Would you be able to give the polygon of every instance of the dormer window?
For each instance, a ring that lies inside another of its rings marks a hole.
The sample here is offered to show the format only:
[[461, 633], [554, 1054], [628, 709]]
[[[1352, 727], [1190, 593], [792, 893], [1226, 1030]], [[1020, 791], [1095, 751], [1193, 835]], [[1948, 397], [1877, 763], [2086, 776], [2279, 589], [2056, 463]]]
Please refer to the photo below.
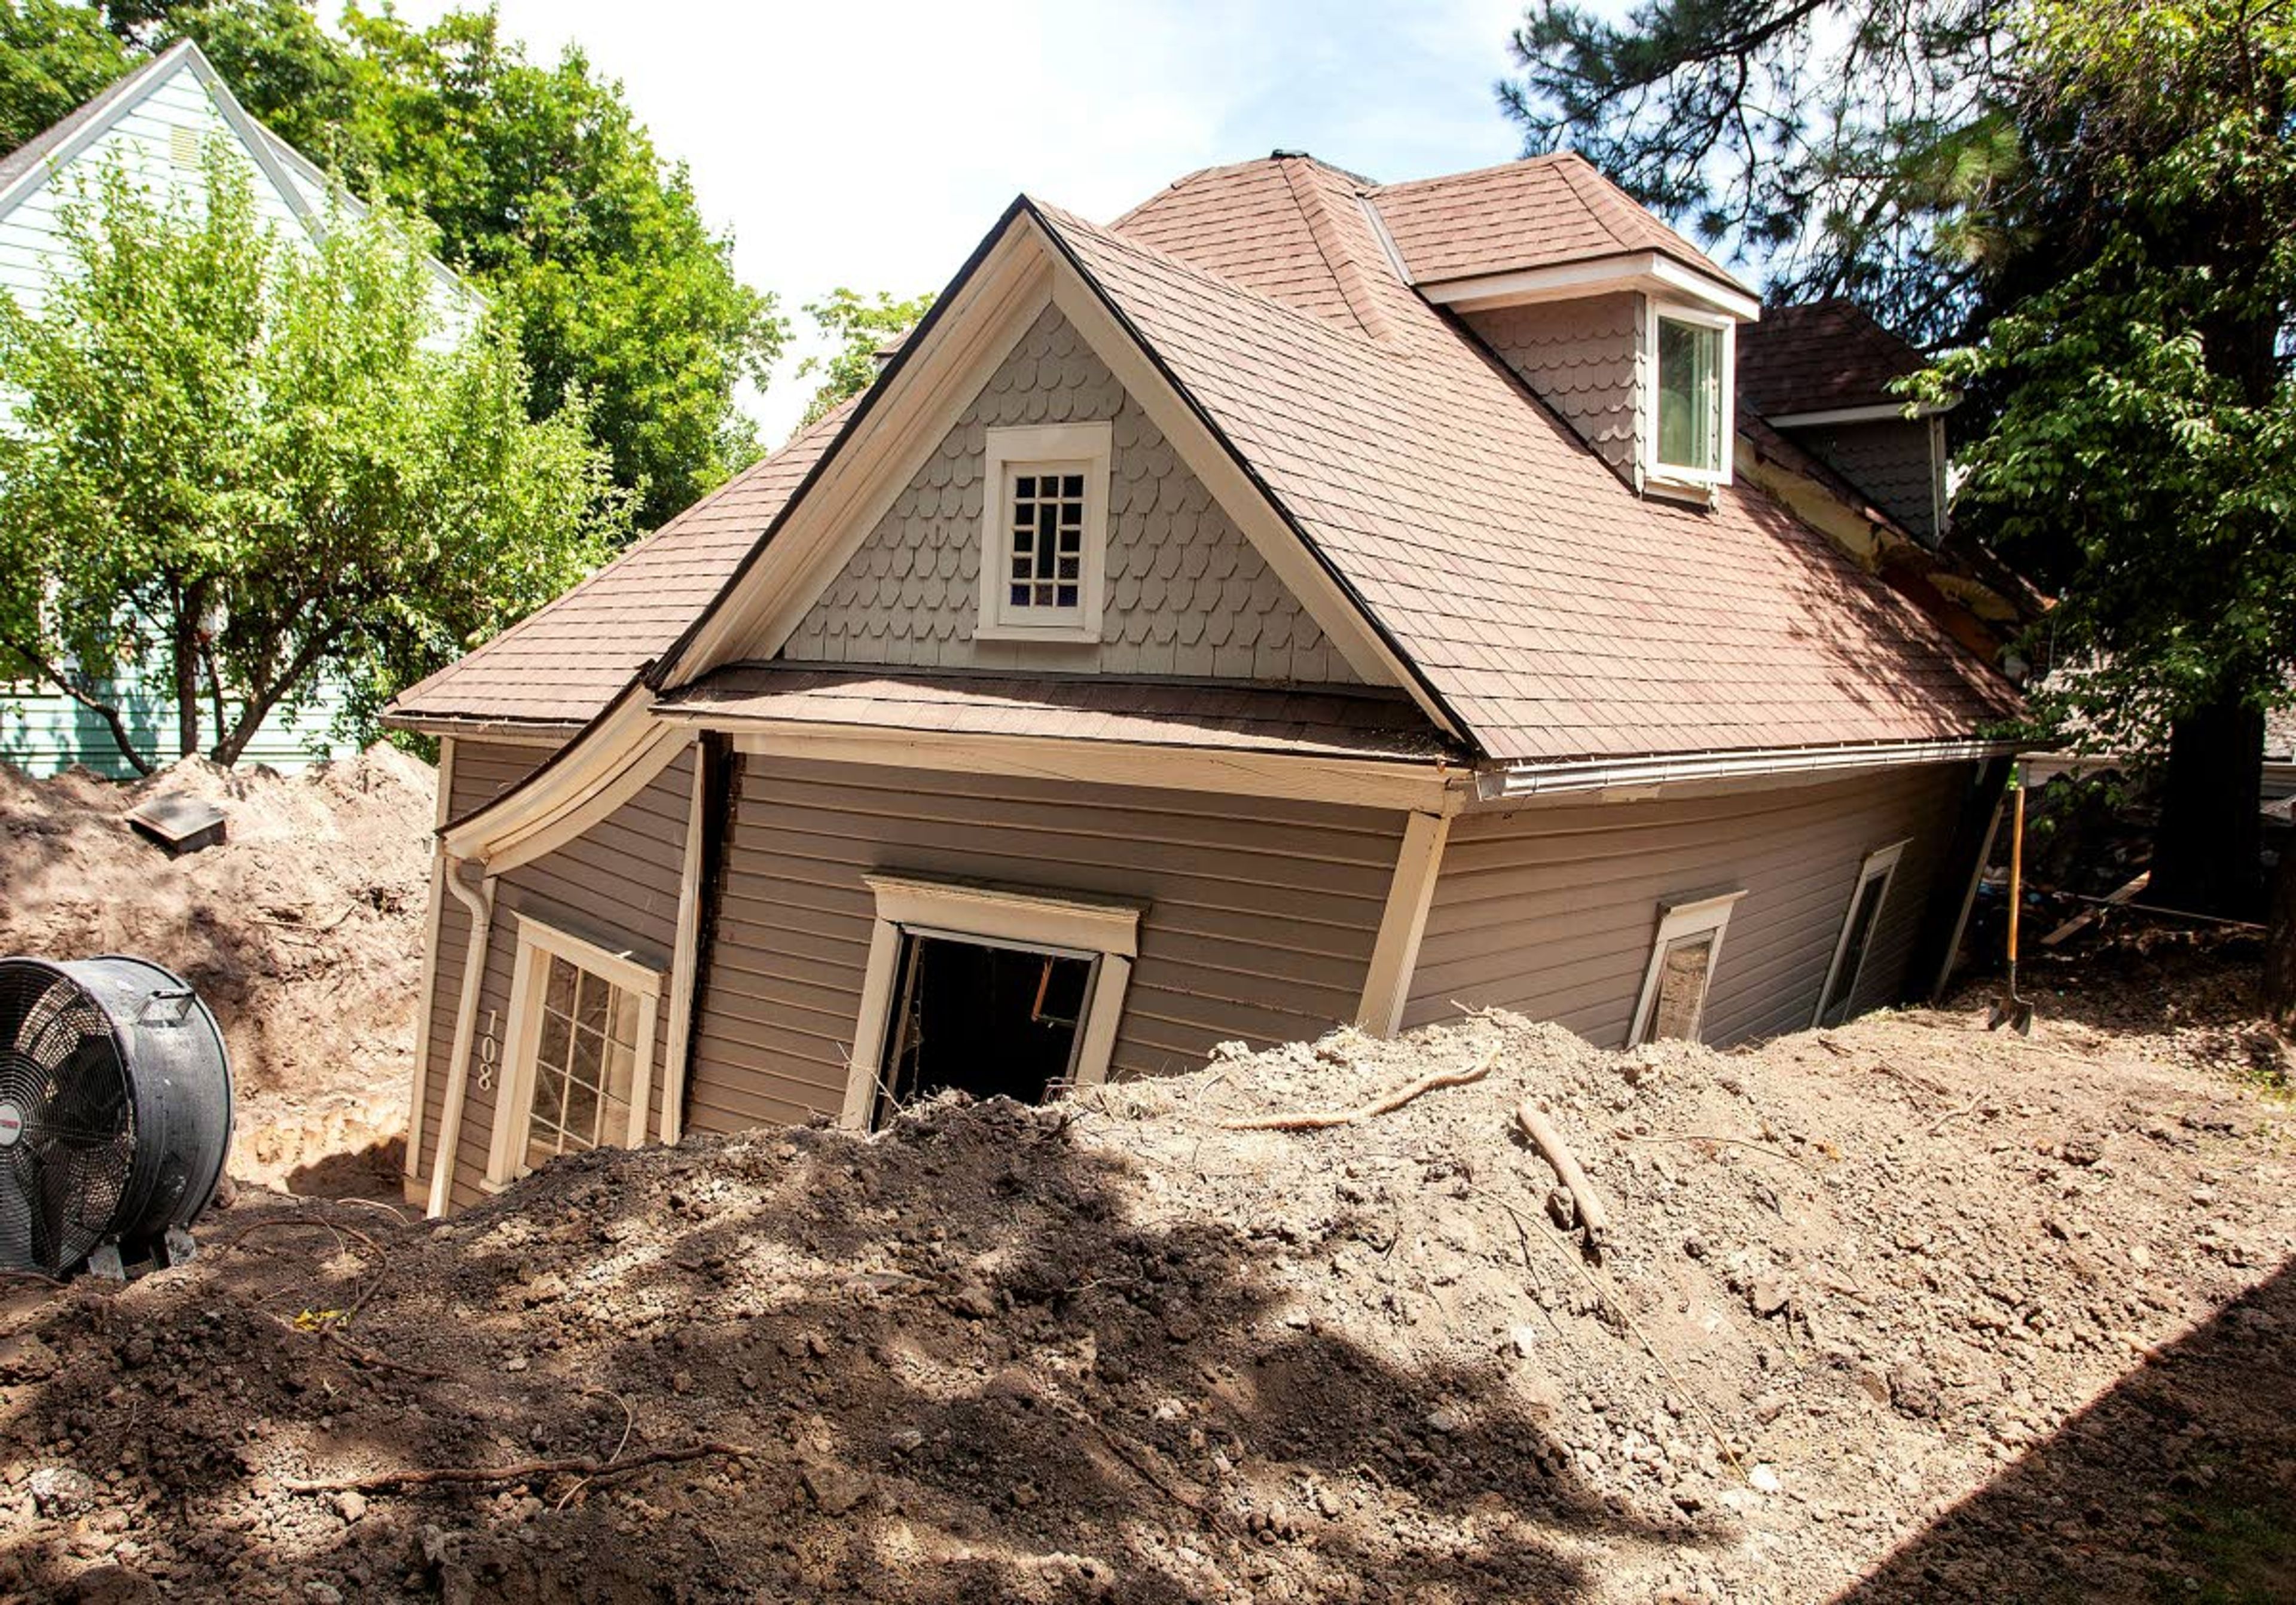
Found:
[[986, 439], [983, 532], [977, 638], [1096, 643], [1100, 635], [1111, 430], [1107, 422], [988, 430]]
[[1650, 305], [1648, 396], [1645, 405], [1646, 476], [1656, 486], [1675, 485], [1701, 490], [1729, 481], [1730, 439], [1733, 430], [1731, 367], [1734, 344], [1734, 321], [1706, 312], [1654, 301]]

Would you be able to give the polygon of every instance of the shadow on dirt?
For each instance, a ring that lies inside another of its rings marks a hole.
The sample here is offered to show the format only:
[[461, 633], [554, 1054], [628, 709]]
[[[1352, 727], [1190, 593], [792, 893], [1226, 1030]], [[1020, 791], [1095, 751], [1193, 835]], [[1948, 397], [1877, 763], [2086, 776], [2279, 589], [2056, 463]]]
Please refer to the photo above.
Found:
[[2149, 1359], [2090, 1406], [1906, 1545], [1867, 1579], [1840, 1596], [1836, 1605], [1899, 1605], [1910, 1601], [2195, 1601], [2212, 1605], [2296, 1600], [2296, 1270], [2286, 1268]]
[[[18, 1394], [18, 1459], [48, 1490], [15, 1486], [39, 1520], [1, 1522], [0, 1586], [53, 1594], [102, 1560], [184, 1598], [303, 1599], [313, 1583], [352, 1598], [598, 1599], [1196, 1600], [1245, 1591], [1266, 1600], [1570, 1600], [1592, 1591], [1586, 1545], [1671, 1547], [1722, 1539], [1721, 1522], [1653, 1519], [1594, 1494], [1498, 1357], [1406, 1369], [1272, 1284], [1273, 1261], [1390, 1230], [1379, 1220], [1162, 1222], [1152, 1175], [1075, 1142], [1066, 1120], [1040, 1110], [930, 1109], [873, 1144], [812, 1130], [561, 1163], [442, 1232], [334, 1213], [332, 1225], [233, 1211], [198, 1265], [111, 1296], [66, 1294], [8, 1344], [5, 1363], [46, 1370]], [[470, 1486], [372, 1492], [357, 1505], [283, 1485], [388, 1469], [482, 1467], [679, 1447], [713, 1439], [741, 1448], [597, 1481], [542, 1472]], [[291, 1327], [299, 1312], [347, 1308], [368, 1363]]]

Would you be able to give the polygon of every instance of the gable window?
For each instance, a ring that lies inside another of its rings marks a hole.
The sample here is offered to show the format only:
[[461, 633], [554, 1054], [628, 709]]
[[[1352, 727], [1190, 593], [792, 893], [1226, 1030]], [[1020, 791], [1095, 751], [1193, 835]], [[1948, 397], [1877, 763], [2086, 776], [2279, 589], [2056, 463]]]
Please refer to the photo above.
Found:
[[644, 1141], [649, 1080], [663, 973], [652, 965], [521, 915], [511, 994], [511, 1005], [487, 1176], [488, 1188], [498, 1188], [562, 1154], [605, 1146], [636, 1145]]
[[1106, 422], [988, 430], [985, 447], [984, 526], [976, 636], [984, 639], [1096, 642], [1100, 633], [1111, 429]]
[[1734, 892], [1660, 906], [1660, 921], [1628, 1037], [1628, 1046], [1667, 1037], [1699, 1041], [1711, 977], [1717, 968], [1731, 910], [1744, 893]]
[[1869, 954], [1894, 872], [1906, 843], [1900, 841], [1867, 855], [1861, 864], [1813, 1021], [1813, 1027], [1828, 1027], [1841, 1024], [1851, 1014], [1863, 963]]
[[1684, 307], [1652, 303], [1648, 341], [1650, 393], [1645, 405], [1648, 475], [1654, 480], [1702, 487], [1728, 482], [1732, 417], [1730, 372], [1734, 345], [1734, 326], [1730, 319]]

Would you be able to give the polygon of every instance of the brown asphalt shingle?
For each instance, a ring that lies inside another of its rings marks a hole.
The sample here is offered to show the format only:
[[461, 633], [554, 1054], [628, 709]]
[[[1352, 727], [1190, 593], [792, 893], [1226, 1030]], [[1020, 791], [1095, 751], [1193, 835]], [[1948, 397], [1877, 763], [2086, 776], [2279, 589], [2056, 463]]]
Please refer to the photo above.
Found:
[[[1952, 738], [1977, 733], [2015, 710], [2014, 694], [1908, 602], [1750, 486], [1724, 489], [1710, 512], [1636, 495], [1454, 319], [1434, 309], [1397, 275], [1362, 206], [1363, 180], [1300, 158], [1209, 170], [1177, 183], [1106, 231], [1046, 206], [1032, 211], [1220, 431], [1436, 699], [1489, 757], [1522, 761]], [[834, 415], [540, 613], [403, 696], [393, 709], [405, 717], [567, 724], [590, 717], [703, 611], [837, 432]], [[866, 703], [889, 722], [957, 717], [946, 692], [922, 697], [839, 691], [846, 713]], [[1578, 209], [1604, 217], [1630, 204], [1614, 192]], [[1109, 695], [1139, 699], [1144, 718], [1160, 692], [1136, 684]], [[1395, 192], [1440, 188], [1436, 182], [1372, 191], [1383, 213]], [[1587, 176], [1553, 163], [1577, 193]], [[1604, 229], [1658, 244], [1613, 218]]]
[[1877, 405], [1905, 405], [1906, 398], [1890, 390], [1892, 381], [1922, 371], [1927, 364], [1919, 349], [1888, 332], [1855, 304], [1841, 299], [1766, 309], [1759, 323], [1740, 330], [1737, 341], [1738, 391], [1742, 405], [1767, 418]]

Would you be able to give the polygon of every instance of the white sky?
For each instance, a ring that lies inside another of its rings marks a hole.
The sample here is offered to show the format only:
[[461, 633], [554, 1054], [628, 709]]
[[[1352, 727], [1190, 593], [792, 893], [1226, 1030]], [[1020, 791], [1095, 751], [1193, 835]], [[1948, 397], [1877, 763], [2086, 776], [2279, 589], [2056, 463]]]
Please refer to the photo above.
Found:
[[[777, 294], [800, 338], [773, 386], [748, 402], [775, 445], [791, 431], [810, 388], [788, 373], [812, 340], [800, 305], [838, 284], [908, 294], [943, 285], [1013, 196], [1023, 190], [1103, 222], [1194, 168], [1293, 147], [1383, 181], [1484, 166], [1517, 154], [1517, 137], [1493, 99], [1521, 0], [979, 0], [974, 4], [727, 4], [698, 0], [498, 0], [504, 29], [543, 61], [578, 42], [601, 75], [617, 78], [665, 156], [687, 162], [710, 226], [733, 231], [741, 276]], [[400, 14], [422, 23], [452, 8], [449, 0], [400, 0]]]

